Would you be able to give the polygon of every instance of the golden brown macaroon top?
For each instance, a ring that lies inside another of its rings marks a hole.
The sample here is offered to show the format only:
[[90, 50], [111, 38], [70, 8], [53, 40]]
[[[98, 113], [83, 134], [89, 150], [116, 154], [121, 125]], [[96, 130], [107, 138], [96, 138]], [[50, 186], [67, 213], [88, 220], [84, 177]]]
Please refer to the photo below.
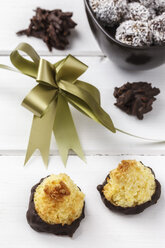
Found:
[[84, 198], [85, 196], [80, 190], [66, 174], [62, 174], [56, 175], [52, 175], [44, 179], [40, 185], [36, 189], [34, 196], [34, 202], [35, 208], [38, 214], [42, 220], [50, 224], [62, 224], [62, 225], [66, 224], [70, 225], [75, 219], [79, 218], [82, 213], [82, 211], [84, 204]]
[[108, 177], [106, 185], [103, 188], [103, 193], [106, 199], [116, 206], [127, 207], [133, 207], [137, 205], [139, 205], [151, 200], [152, 195], [155, 193], [155, 189], [156, 185], [154, 176], [150, 168], [144, 166], [141, 162], [137, 162], [136, 160], [123, 160], [118, 166], [117, 168], [111, 171], [109, 175], [110, 179]]
[[50, 198], [55, 200], [56, 201], [62, 201], [64, 200], [64, 196], [70, 195], [70, 191], [67, 186], [63, 181], [60, 181], [58, 185], [55, 184], [57, 183], [53, 181], [51, 185], [45, 185], [44, 191]]

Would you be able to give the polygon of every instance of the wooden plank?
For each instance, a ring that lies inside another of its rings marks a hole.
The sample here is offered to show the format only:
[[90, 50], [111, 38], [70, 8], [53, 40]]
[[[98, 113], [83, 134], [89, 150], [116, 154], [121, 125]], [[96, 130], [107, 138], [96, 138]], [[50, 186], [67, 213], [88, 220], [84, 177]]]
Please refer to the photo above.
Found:
[[[39, 2], [36, 0], [21, 1], [19, 0], [11, 1], [13, 0], [7, 0], [1, 1], [0, 16], [0, 28], [1, 32], [0, 39], [0, 54], [8, 54], [21, 42], [27, 42], [38, 49], [39, 53], [45, 55], [50, 54], [54, 55], [61, 54], [67, 54], [72, 52], [72, 54], [90, 54], [92, 55], [96, 53], [98, 54], [102, 54], [90, 30], [86, 16], [84, 6], [83, 0], [71, 0], [55, 1], [47, 0], [49, 1], [41, 0]], [[50, 10], [58, 8], [62, 9], [64, 11], [71, 11], [74, 13], [73, 18], [78, 25], [75, 30], [74, 29], [70, 38], [70, 44], [65, 51], [61, 51], [54, 49], [52, 53], [49, 52], [47, 46], [41, 40], [34, 38], [27, 38], [26, 36], [18, 37], [16, 34], [17, 31], [27, 28], [29, 24], [29, 20], [34, 14], [33, 10], [37, 7], [45, 8]]]
[[[139, 215], [129, 216], [125, 216], [114, 213], [110, 211], [104, 206], [95, 187], [102, 182], [109, 171], [116, 167], [120, 160], [125, 159], [136, 159], [153, 168], [157, 178], [162, 183], [162, 189], [165, 187], [164, 172], [165, 174], [165, 157], [157, 156], [152, 156], [148, 157], [142, 156], [119, 156], [105, 157], [103, 156], [87, 157], [87, 165], [82, 164], [75, 156], [70, 157], [68, 165], [66, 169], [62, 165], [61, 161], [58, 156], [51, 157], [49, 169], [46, 171], [39, 158], [35, 158], [33, 165], [23, 168], [23, 157], [9, 157], [1, 156], [0, 159], [0, 214], [0, 246], [4, 248], [27, 248], [31, 247], [42, 248], [52, 248], [56, 247], [60, 248], [64, 247], [81, 248], [95, 247], [100, 248], [104, 243], [104, 247], [119, 248], [137, 248], [141, 247], [146, 248], [156, 248], [154, 247], [164, 248], [165, 218], [165, 213], [164, 209], [165, 203], [165, 193], [163, 189], [162, 194], [160, 199], [156, 205], [152, 206]], [[68, 174], [82, 190], [86, 196], [86, 208], [85, 212], [86, 216], [73, 238], [59, 237], [53, 235], [38, 233], [33, 230], [28, 226], [25, 215], [27, 210], [31, 187], [38, 182], [41, 178], [53, 173], [57, 174], [63, 172]]]
[[[162, 93], [165, 91], [164, 76], [164, 66], [154, 70], [142, 72], [130, 72], [128, 73], [118, 68], [107, 59], [94, 58], [88, 57], [77, 57], [90, 66], [87, 71], [81, 78], [81, 79], [91, 83], [100, 89], [101, 95], [102, 105], [107, 112], [111, 115], [116, 127], [117, 127], [134, 134], [149, 138], [165, 139], [165, 129], [164, 125], [165, 119], [164, 110], [165, 100]], [[20, 105], [23, 99], [30, 90], [30, 89], [36, 85], [34, 80], [23, 75], [12, 72], [1, 70], [0, 91], [0, 114], [1, 118], [0, 125], [0, 150], [1, 154], [7, 154], [15, 150], [23, 155], [26, 149], [31, 125], [32, 114], [25, 109]], [[76, 110], [72, 108], [72, 112], [82, 145], [86, 154], [118, 154], [122, 153], [129, 154], [165, 154], [165, 144], [155, 144], [141, 140], [136, 139], [119, 133], [113, 134], [98, 124], [81, 114]], [[161, 89], [161, 94], [157, 97], [157, 101], [153, 105], [153, 111], [145, 115], [144, 120], [140, 121], [134, 117], [129, 116], [118, 109], [114, 106], [115, 100], [113, 96], [113, 91], [115, 86], [119, 86], [128, 81], [147, 81], [152, 83]], [[0, 57], [0, 63], [9, 64], [9, 57]], [[51, 149], [53, 154], [57, 154], [57, 149], [53, 138]], [[43, 57], [52, 62], [57, 61], [63, 57]]]

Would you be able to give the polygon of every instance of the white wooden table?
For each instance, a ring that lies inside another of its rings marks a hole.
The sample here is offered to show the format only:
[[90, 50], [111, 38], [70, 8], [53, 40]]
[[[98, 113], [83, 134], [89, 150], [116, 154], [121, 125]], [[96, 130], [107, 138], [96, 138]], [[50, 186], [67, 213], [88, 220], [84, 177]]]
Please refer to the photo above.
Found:
[[[33, 80], [24, 76], [1, 70], [0, 75], [0, 180], [0, 247], [7, 248], [25, 248], [34, 247], [38, 248], [55, 247], [61, 248], [65, 246], [82, 248], [91, 247], [130, 248], [135, 247], [150, 248], [165, 248], [165, 196], [164, 192], [165, 184], [165, 144], [153, 143], [133, 138], [119, 133], [113, 134], [72, 108], [72, 112], [81, 142], [87, 158], [87, 164], [82, 163], [76, 156], [70, 155], [66, 170], [59, 157], [54, 139], [52, 139], [50, 161], [48, 171], [44, 167], [38, 153], [33, 157], [25, 168], [23, 167], [24, 157], [27, 145], [32, 119], [32, 114], [20, 106], [21, 101], [35, 84]], [[0, 5], [0, 62], [10, 65], [9, 54], [20, 42], [28, 42], [36, 49], [41, 56], [53, 62], [57, 61], [70, 52], [89, 66], [88, 71], [80, 78], [95, 85], [100, 90], [104, 109], [111, 115], [116, 127], [144, 137], [165, 140], [165, 116], [164, 112], [165, 100], [165, 65], [153, 70], [141, 72], [124, 71], [118, 68], [103, 55], [93, 37], [88, 24], [83, 5], [83, 0], [37, 0], [22, 1], [18, 0], [1, 0]], [[72, 239], [37, 233], [28, 226], [25, 216], [29, 199], [30, 189], [40, 178], [49, 174], [67, 172], [82, 189], [86, 195], [86, 217]], [[162, 186], [162, 195], [157, 205], [151, 207], [141, 214], [136, 216], [124, 216], [112, 213], [105, 208], [95, 187], [103, 181], [107, 173], [116, 166], [123, 159], [136, 159], [153, 168]], [[35, 38], [17, 37], [15, 33], [19, 30], [26, 28], [33, 13], [32, 10], [39, 6], [48, 9], [60, 8], [64, 11], [74, 11], [73, 18], [78, 24], [71, 37], [68, 49], [64, 51], [54, 50], [51, 54], [43, 42]], [[161, 92], [153, 107], [153, 111], [145, 115], [144, 121], [140, 121], [122, 112], [113, 105], [115, 100], [113, 96], [114, 87], [122, 85], [128, 81], [147, 81], [160, 88]]]

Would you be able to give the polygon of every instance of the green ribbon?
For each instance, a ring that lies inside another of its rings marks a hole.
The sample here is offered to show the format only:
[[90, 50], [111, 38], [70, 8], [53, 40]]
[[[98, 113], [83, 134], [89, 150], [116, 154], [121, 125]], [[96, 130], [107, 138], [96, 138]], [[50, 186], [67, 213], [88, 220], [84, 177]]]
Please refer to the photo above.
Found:
[[[23, 100], [22, 105], [34, 114], [28, 146], [25, 161], [25, 165], [36, 149], [39, 149], [45, 165], [48, 165], [49, 152], [51, 136], [53, 131], [56, 140], [60, 155], [64, 164], [66, 164], [69, 150], [71, 149], [84, 161], [84, 155], [73, 120], [69, 107], [69, 103], [84, 114], [101, 124], [111, 131], [115, 133], [116, 130], [110, 117], [100, 106], [100, 94], [97, 88], [85, 82], [78, 80], [78, 79], [87, 69], [86, 65], [71, 55], [69, 55], [64, 59], [54, 64], [42, 59], [30, 45], [25, 43], [21, 43], [17, 47], [11, 54], [10, 57], [12, 64], [22, 73], [35, 79], [36, 79], [37, 84]], [[31, 61], [26, 59], [20, 55], [19, 51], [23, 52], [31, 58]], [[16, 71], [15, 69], [4, 65], [0, 65], [1, 68]]]

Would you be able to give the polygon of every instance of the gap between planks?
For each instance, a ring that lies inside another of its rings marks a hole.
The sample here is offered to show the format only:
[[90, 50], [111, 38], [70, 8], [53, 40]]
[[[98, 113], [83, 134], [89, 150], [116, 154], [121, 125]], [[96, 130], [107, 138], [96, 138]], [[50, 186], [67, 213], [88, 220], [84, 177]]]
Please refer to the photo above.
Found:
[[[115, 152], [104, 152], [100, 153], [96, 151], [87, 151], [85, 152], [85, 156], [94, 156], [92, 157], [99, 156], [165, 156], [165, 151], [163, 150], [156, 150], [151, 152], [147, 150], [145, 151], [133, 151], [129, 153], [130, 152], [119, 152], [121, 151]], [[0, 150], [0, 156], [25, 156], [26, 152], [26, 150]], [[50, 151], [50, 156], [59, 156], [59, 152], [57, 151]], [[69, 156], [78, 156], [71, 151], [69, 152]], [[39, 151], [36, 151], [33, 156], [40, 156], [40, 155]]]
[[[84, 57], [104, 57], [102, 58], [107, 57], [100, 51], [101, 52], [97, 51], [83, 51], [79, 52], [74, 51], [70, 53], [73, 55], [73, 56]], [[45, 56], [49, 57], [54, 56], [58, 57], [67, 56], [70, 52], [71, 51], [66, 51], [62, 52], [56, 51], [51, 52], [47, 51], [38, 50], [37, 53], [41, 56]], [[6, 50], [2, 51], [0, 49], [0, 56], [10, 56], [10, 54], [12, 51], [13, 50], [9, 51], [4, 51]], [[28, 55], [23, 55], [26, 56]]]

